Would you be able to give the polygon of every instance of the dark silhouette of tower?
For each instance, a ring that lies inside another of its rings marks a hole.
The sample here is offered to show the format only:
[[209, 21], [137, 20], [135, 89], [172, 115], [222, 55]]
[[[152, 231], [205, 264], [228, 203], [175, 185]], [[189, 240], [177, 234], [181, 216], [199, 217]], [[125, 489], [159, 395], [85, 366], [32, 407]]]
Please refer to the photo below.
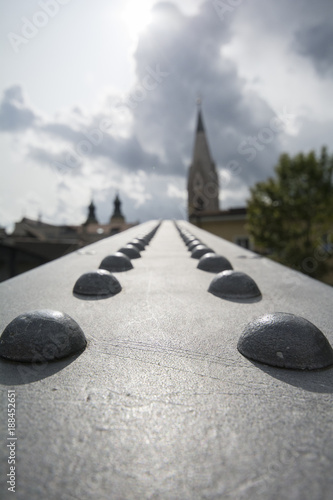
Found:
[[201, 103], [199, 100], [198, 105], [197, 125], [192, 163], [189, 170], [188, 181], [188, 212], [189, 216], [196, 213], [211, 212], [219, 211], [219, 183], [214, 161], [212, 160], [204, 127], [201, 108]]
[[94, 204], [92, 200], [88, 208], [88, 216], [86, 221], [83, 225], [87, 225], [93, 223], [99, 224], [98, 223], [95, 212], [96, 209]]
[[110, 220], [111, 223], [118, 222], [120, 223], [125, 221], [125, 219], [121, 211], [121, 202], [118, 193], [117, 193], [115, 198], [114, 201], [114, 210]]

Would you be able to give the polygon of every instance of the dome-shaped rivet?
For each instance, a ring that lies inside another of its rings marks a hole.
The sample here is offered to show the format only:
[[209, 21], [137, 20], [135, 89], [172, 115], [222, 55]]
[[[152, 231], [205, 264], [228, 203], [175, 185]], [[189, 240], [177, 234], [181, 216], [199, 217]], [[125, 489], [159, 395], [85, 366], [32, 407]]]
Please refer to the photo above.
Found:
[[233, 268], [230, 262], [224, 257], [220, 255], [213, 253], [207, 253], [201, 257], [198, 263], [197, 268], [208, 272], [218, 273], [227, 270], [232, 270]]
[[108, 270], [100, 269], [95, 271], [86, 273], [81, 276], [76, 282], [73, 289], [73, 294], [95, 297], [103, 296], [104, 297], [109, 297], [118, 293], [121, 291], [121, 286], [118, 280]]
[[185, 241], [186, 246], [188, 246], [194, 241], [199, 241], [196, 237], [192, 236], [186, 236], [188, 237], [183, 237], [184, 243]]
[[200, 259], [204, 254], [213, 252], [213, 250], [209, 248], [204, 245], [198, 245], [193, 249], [191, 254], [191, 258], [198, 259]]
[[150, 243], [149, 242], [146, 238], [142, 237], [137, 237], [139, 238], [135, 238], [136, 240], [140, 242], [145, 246], [146, 246]]
[[324, 335], [317, 327], [307, 320], [299, 316], [293, 314], [280, 312], [265, 315], [248, 324], [244, 330], [239, 340], [237, 349], [246, 357], [259, 362], [273, 366], [293, 369], [310, 370], [324, 368], [333, 364], [333, 350], [327, 339]]
[[209, 287], [208, 291], [216, 296], [227, 299], [249, 299], [257, 297], [261, 295], [260, 291], [254, 280], [245, 273], [231, 270], [227, 270], [219, 273], [213, 279]]
[[110, 272], [122, 272], [127, 271], [133, 269], [133, 266], [130, 259], [124, 254], [120, 252], [116, 252], [115, 254], [105, 257], [102, 261], [99, 267], [100, 269], [104, 269]]
[[41, 362], [50, 361], [67, 357], [83, 350], [86, 346], [87, 342], [84, 333], [78, 324], [68, 315], [59, 311], [47, 310], [35, 310], [18, 316], [6, 326], [0, 339], [0, 356], [9, 360], [23, 362]]
[[134, 246], [129, 244], [119, 249], [118, 252], [120, 252], [124, 254], [130, 258], [131, 259], [136, 259], [141, 257], [139, 250]]
[[133, 240], [128, 244], [130, 244], [136, 247], [140, 252], [145, 250], [145, 246], [142, 241], [138, 240], [139, 239], [135, 239]]
[[191, 253], [195, 247], [199, 245], [203, 245], [203, 244], [200, 240], [196, 239], [194, 240], [192, 240], [187, 246], [188, 249]]

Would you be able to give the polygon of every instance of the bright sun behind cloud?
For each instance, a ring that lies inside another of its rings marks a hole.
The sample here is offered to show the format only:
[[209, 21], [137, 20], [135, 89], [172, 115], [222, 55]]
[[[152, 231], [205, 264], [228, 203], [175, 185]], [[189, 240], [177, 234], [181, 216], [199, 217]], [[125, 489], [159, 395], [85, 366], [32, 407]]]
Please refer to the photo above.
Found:
[[142, 0], [138, 2], [134, 0], [129, 0], [126, 4], [121, 16], [132, 39], [136, 42], [141, 32], [147, 27], [151, 20], [151, 11], [152, 7], [155, 2], [154, 0]]

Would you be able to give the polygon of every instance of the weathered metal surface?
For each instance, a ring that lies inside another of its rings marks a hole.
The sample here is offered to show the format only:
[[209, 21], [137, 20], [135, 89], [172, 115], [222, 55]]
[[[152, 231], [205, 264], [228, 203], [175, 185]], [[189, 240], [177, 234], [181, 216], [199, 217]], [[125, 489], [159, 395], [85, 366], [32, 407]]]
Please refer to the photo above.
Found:
[[87, 342], [83, 332], [79, 325], [68, 315], [58, 311], [48, 310], [37, 310], [35, 311], [29, 311], [18, 316], [11, 321], [4, 330], [0, 339], [0, 356], [11, 361], [16, 361], [36, 363], [43, 363], [54, 360], [64, 358], [82, 351], [85, 347]]
[[99, 266], [99, 268], [108, 270], [110, 272], [124, 272], [133, 269], [133, 265], [128, 257], [124, 254], [120, 252], [117, 252], [112, 255], [109, 255], [104, 258], [103, 259]]
[[[92, 269], [97, 269], [102, 259], [141, 234], [146, 234], [156, 225], [152, 221], [91, 245], [84, 254], [74, 253], [0, 285], [0, 297], [3, 312], [0, 319], [0, 332], [17, 315], [33, 309], [49, 308], [66, 312], [80, 325], [88, 340], [87, 348], [80, 356], [46, 364], [44, 368], [0, 361], [0, 380], [3, 389], [2, 410], [6, 407], [7, 389], [15, 389], [17, 405], [17, 500], [136, 499], [331, 500], [333, 493], [333, 412], [333, 369], [317, 371], [285, 370], [250, 361], [237, 351], [237, 341], [249, 322], [265, 314], [283, 311], [301, 316], [313, 322], [333, 344], [333, 289], [234, 245], [182, 221], [178, 223], [230, 261], [235, 270], [245, 272], [255, 280], [262, 293], [262, 300], [248, 303], [223, 300], [207, 292], [213, 274], [200, 271], [172, 222], [165, 221], [130, 271], [117, 274], [122, 285], [122, 292], [108, 300], [84, 301], [72, 296], [72, 289], [77, 277]], [[0, 420], [3, 443], [1, 447], [3, 472], [8, 468], [5, 440], [7, 415], [4, 410]], [[1, 486], [4, 499], [10, 498], [4, 476]]]
[[232, 270], [232, 266], [230, 262], [224, 257], [220, 255], [213, 253], [208, 253], [203, 255], [200, 259], [198, 263], [197, 268], [208, 272], [217, 273], [227, 270]]
[[208, 289], [209, 292], [219, 297], [227, 299], [250, 299], [258, 297], [262, 294], [261, 293], [257, 285], [253, 279], [245, 273], [243, 272], [232, 270], [227, 270], [219, 273], [214, 277]]
[[127, 256], [131, 259], [137, 259], [141, 257], [139, 250], [133, 245], [129, 244], [125, 245], [127, 246], [122, 247], [117, 251]]
[[200, 240], [194, 239], [196, 240], [192, 240], [187, 246], [189, 251], [192, 252], [197, 246], [202, 245], [202, 242]]
[[98, 270], [85, 273], [80, 276], [75, 283], [73, 290], [74, 295], [79, 295], [95, 297], [103, 296], [108, 297], [115, 295], [121, 291], [121, 286], [117, 278], [108, 271], [103, 269], [98, 269]]
[[274, 313], [265, 315], [251, 322], [245, 329], [241, 336], [237, 346], [240, 352], [248, 358], [274, 366], [293, 369], [310, 370], [323, 368], [333, 365], [333, 350], [325, 336], [315, 325], [301, 317], [288, 313]]
[[145, 250], [145, 245], [142, 240], [137, 239], [133, 239], [129, 244], [130, 244], [136, 247], [140, 252]]
[[207, 253], [212, 253], [213, 251], [211, 248], [207, 247], [204, 245], [199, 245], [195, 247], [194, 248], [191, 253], [191, 257], [194, 259], [200, 259], [201, 257]]

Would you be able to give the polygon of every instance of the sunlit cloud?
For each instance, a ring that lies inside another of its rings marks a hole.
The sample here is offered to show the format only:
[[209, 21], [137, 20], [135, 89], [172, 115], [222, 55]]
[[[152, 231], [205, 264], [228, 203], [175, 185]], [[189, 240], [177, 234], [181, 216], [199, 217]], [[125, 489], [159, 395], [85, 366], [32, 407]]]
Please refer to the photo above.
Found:
[[[315, 4], [309, 0], [243, 2], [222, 20], [209, 0], [191, 0], [126, 2], [101, 0], [99, 5], [70, 3], [15, 57], [9, 46], [5, 55], [7, 66], [5, 83], [0, 89], [0, 141], [3, 158], [2, 201], [0, 208], [0, 225], [7, 225], [25, 215], [35, 217], [40, 211], [48, 222], [81, 223], [86, 216], [86, 209], [92, 197], [96, 200], [99, 217], [105, 222], [109, 219], [115, 192], [119, 189], [127, 219], [143, 221], [155, 217], [186, 217], [186, 178], [192, 154], [196, 121], [196, 99], [199, 92], [203, 97], [203, 115], [212, 156], [220, 173], [221, 205], [223, 209], [244, 204], [250, 185], [271, 175], [280, 153], [320, 148], [324, 144], [330, 144], [333, 131], [333, 111], [327, 104], [332, 101], [331, 52], [322, 50], [331, 34], [330, 0], [320, 0]], [[6, 5], [10, 15], [0, 20], [4, 30], [13, 31], [23, 15], [19, 2]], [[284, 111], [291, 116], [282, 131], [270, 130], [271, 120]], [[301, 8], [304, 16], [296, 15]], [[238, 164], [236, 171], [229, 167]]]
[[155, 0], [143, 0], [139, 2], [132, 0], [128, 0], [123, 8], [121, 13], [121, 17], [128, 32], [134, 43], [137, 43], [140, 35], [149, 26], [152, 17], [151, 10]]

